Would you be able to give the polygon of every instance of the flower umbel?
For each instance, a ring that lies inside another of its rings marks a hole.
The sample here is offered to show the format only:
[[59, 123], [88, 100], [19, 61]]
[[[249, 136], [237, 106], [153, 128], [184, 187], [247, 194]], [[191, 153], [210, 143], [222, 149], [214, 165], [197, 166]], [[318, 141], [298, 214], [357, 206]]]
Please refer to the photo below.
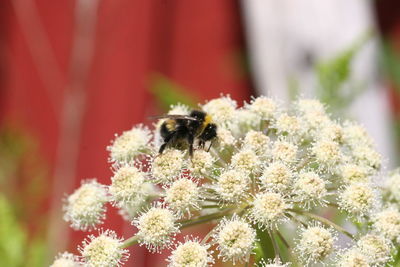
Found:
[[[400, 242], [400, 170], [391, 173], [388, 180], [377, 185], [382, 160], [366, 130], [356, 123], [332, 119], [326, 106], [315, 99], [299, 99], [287, 108], [270, 98], [261, 96], [241, 105], [226, 95], [198, 105], [196, 113], [181, 104], [175, 105], [150, 128], [138, 125], [116, 137], [108, 148], [113, 172], [111, 179], [104, 185], [94, 180], [87, 180], [65, 200], [64, 218], [76, 230], [93, 230], [106, 219], [106, 206], [111, 204], [125, 220], [132, 223], [138, 232], [122, 241], [111, 229], [88, 237], [80, 249], [81, 257], [66, 253], [57, 256], [52, 266], [121, 266], [127, 258], [126, 248], [137, 244], [152, 252], [169, 252], [167, 261], [169, 267], [208, 267], [214, 264], [213, 255], [230, 264], [244, 262], [263, 267], [313, 266], [366, 267], [386, 266]], [[183, 242], [178, 234], [184, 229], [206, 223], [210, 230], [198, 237], [185, 237]], [[161, 126], [166, 127], [170, 127], [167, 137]], [[188, 152], [191, 144], [194, 152]], [[341, 242], [335, 242], [338, 236]]]

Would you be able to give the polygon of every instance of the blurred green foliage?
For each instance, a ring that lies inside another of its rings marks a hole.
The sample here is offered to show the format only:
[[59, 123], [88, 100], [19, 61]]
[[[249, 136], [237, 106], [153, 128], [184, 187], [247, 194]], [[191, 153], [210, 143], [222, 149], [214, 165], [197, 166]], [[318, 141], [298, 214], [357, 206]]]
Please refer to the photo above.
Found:
[[45, 266], [46, 256], [47, 249], [45, 245], [44, 235], [46, 227], [45, 223], [46, 219], [44, 214], [38, 212], [47, 194], [47, 190], [45, 180], [47, 173], [43, 158], [39, 156], [38, 150], [32, 137], [13, 126], [5, 126], [0, 129], [0, 186], [1, 190], [0, 195], [0, 266], [15, 267], [30, 266], [34, 267]]
[[370, 40], [373, 35], [373, 32], [367, 32], [352, 44], [352, 45], [330, 59], [316, 64], [315, 68], [318, 84], [316, 92], [317, 97], [323, 102], [328, 104], [334, 113], [339, 113], [349, 106], [362, 91], [365, 86], [362, 84], [351, 83], [351, 74], [352, 63], [357, 54], [366, 43]]
[[44, 240], [40, 237], [31, 238], [26, 228], [18, 221], [14, 208], [4, 195], [0, 195], [0, 266], [14, 267], [33, 266], [31, 267], [40, 266], [44, 266], [46, 251]]
[[382, 49], [381, 58], [382, 62], [381, 62], [385, 71], [385, 73], [393, 84], [395, 89], [400, 92], [400, 53], [396, 52], [393, 46], [390, 42], [384, 40], [381, 45]]
[[149, 88], [154, 97], [159, 105], [164, 111], [168, 111], [171, 105], [175, 105], [178, 103], [184, 104], [192, 108], [197, 107], [198, 99], [193, 93], [186, 90], [179, 85], [175, 83], [170, 79], [160, 74], [154, 74], [151, 80], [151, 83]]

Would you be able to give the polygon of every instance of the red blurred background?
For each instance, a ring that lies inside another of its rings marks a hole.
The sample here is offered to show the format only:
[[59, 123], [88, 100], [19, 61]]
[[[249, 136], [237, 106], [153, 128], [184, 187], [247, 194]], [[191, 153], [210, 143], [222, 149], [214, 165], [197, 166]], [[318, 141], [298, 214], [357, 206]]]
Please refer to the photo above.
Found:
[[[31, 144], [18, 159], [17, 168], [8, 174], [9, 182], [2, 182], [2, 190], [18, 207], [20, 222], [29, 228], [29, 236], [45, 236], [48, 261], [52, 259], [57, 251], [68, 250], [76, 254], [76, 247], [87, 234], [71, 231], [62, 219], [61, 205], [63, 194], [72, 192], [84, 178], [96, 177], [101, 183], [108, 184], [111, 174], [106, 147], [115, 134], [128, 129], [134, 124], [145, 121], [148, 116], [163, 112], [154, 87], [164, 77], [178, 85], [184, 94], [199, 102], [225, 94], [229, 94], [240, 102], [250, 99], [254, 92], [252, 77], [248, 67], [248, 51], [246, 47], [242, 14], [240, 2], [227, 0], [213, 1], [174, 1], [170, 0], [134, 1], [96, 0], [86, 1], [21, 0], [2, 0], [0, 4], [0, 125], [4, 140], [16, 135], [27, 136]], [[376, 2], [378, 21], [386, 40], [395, 40], [396, 48], [400, 52], [400, 17], [394, 1], [381, 0]], [[131, 266], [164, 266], [165, 262], [158, 260], [163, 256], [147, 254], [143, 248], [131, 249]], [[110, 207], [109, 217], [103, 228], [112, 228], [125, 237], [129, 237], [133, 232], [133, 227], [124, 223], [118, 214]], [[392, 89], [392, 103], [398, 107], [397, 89]], [[5, 156], [6, 149], [0, 155]]]

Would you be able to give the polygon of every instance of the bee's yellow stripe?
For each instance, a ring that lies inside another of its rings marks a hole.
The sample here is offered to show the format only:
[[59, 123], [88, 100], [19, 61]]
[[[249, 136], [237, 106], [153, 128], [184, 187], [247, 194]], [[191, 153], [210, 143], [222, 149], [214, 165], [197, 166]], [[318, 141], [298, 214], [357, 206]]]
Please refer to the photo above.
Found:
[[207, 114], [205, 117], [204, 125], [207, 125], [212, 122], [212, 120], [211, 116]]
[[197, 135], [199, 135], [203, 132], [207, 125], [211, 123], [212, 121], [212, 120], [211, 116], [207, 114], [204, 119], [204, 120], [202, 124], [199, 128], [197, 132]]
[[176, 121], [171, 119], [168, 119], [166, 122], [166, 128], [170, 131], [174, 131], [176, 127]]

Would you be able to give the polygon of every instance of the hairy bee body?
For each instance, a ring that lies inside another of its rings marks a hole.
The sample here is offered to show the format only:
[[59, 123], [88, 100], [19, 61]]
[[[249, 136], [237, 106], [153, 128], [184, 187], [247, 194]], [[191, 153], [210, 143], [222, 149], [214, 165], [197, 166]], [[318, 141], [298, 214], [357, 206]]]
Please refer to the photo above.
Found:
[[160, 155], [168, 146], [178, 148], [185, 148], [185, 146], [189, 146], [189, 155], [193, 156], [193, 147], [195, 140], [198, 140], [198, 147], [204, 148], [206, 141], [212, 141], [217, 136], [216, 132], [217, 126], [212, 121], [211, 117], [203, 111], [194, 110], [188, 115], [166, 115], [159, 118], [167, 118], [162, 124], [160, 128], [160, 134], [164, 142], [160, 147], [159, 151]]

